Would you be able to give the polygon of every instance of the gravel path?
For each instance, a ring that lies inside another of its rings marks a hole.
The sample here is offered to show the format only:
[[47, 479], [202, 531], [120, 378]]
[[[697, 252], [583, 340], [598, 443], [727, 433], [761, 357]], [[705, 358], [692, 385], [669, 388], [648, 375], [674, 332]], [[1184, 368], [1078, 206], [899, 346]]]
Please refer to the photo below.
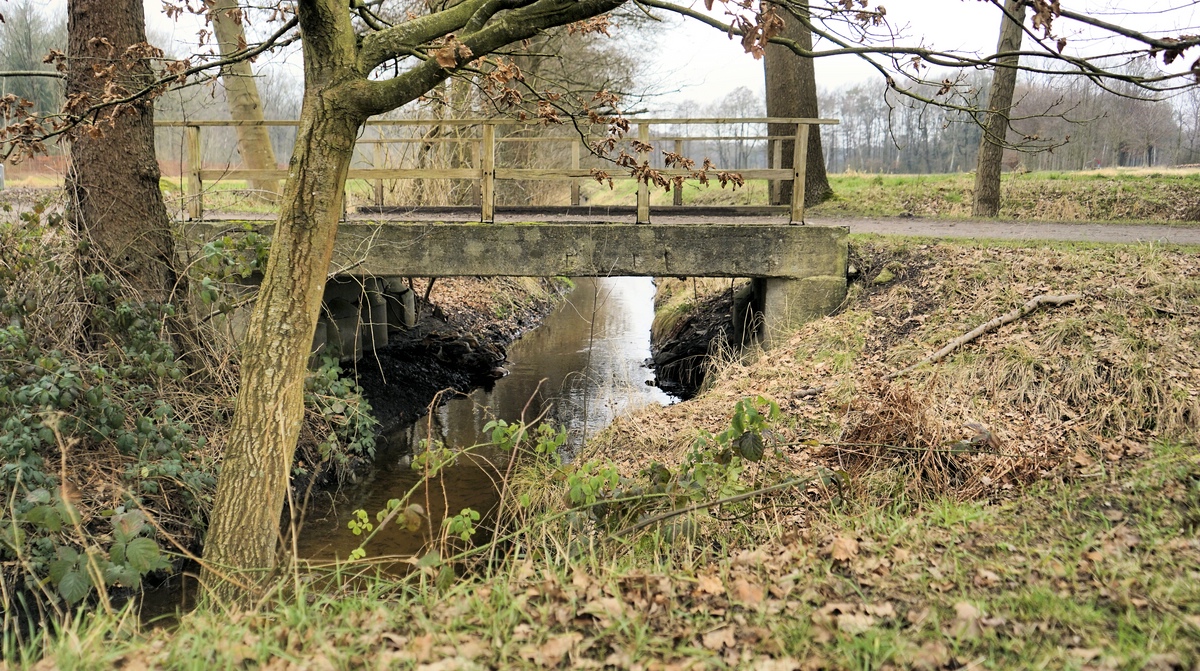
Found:
[[905, 235], [950, 238], [981, 238], [1027, 240], [1083, 241], [1112, 243], [1159, 242], [1182, 244], [1200, 244], [1200, 226], [1179, 226], [1135, 224], [1058, 223], [982, 220], [955, 221], [914, 218], [822, 218], [812, 217], [807, 223], [819, 225], [848, 225], [852, 233], [872, 233], [890, 235]]

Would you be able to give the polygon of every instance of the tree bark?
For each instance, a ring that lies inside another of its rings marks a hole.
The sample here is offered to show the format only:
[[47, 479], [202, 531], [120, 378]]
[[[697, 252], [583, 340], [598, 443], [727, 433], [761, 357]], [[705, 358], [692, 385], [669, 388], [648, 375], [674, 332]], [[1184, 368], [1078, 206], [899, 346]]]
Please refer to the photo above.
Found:
[[[1000, 179], [1005, 140], [1009, 124], [1009, 115], [1012, 107], [1019, 62], [1019, 55], [1014, 55], [998, 58], [990, 87], [988, 107], [977, 160], [973, 208], [974, 215], [981, 217], [996, 217], [1000, 208]], [[1022, 24], [1025, 16], [1025, 0], [1006, 0], [997, 49], [997, 53], [1012, 53], [1020, 50], [1023, 34]]]
[[[794, 117], [817, 118], [819, 114], [813, 59], [800, 57], [785, 46], [770, 44], [765, 49], [764, 62], [767, 115], [773, 117]], [[833, 194], [827, 176], [819, 126], [810, 131], [805, 184], [805, 206], [811, 206], [823, 202]], [[784, 28], [780, 36], [794, 40], [804, 49], [812, 50], [812, 34], [802, 21], [783, 6], [776, 6], [776, 11], [784, 19]], [[775, 153], [773, 145], [768, 153], [768, 163], [771, 168], [793, 168], [794, 140], [783, 140], [780, 164], [775, 166]], [[780, 182], [773, 204], [789, 204], [792, 197], [792, 182]], [[768, 136], [795, 136], [795, 125], [771, 124], [768, 128]], [[790, 3], [807, 17], [808, 1]]]
[[[86, 128], [72, 141], [66, 187], [70, 195], [69, 218], [95, 248], [87, 264], [89, 272], [112, 272], [145, 300], [167, 301], [174, 283], [174, 248], [167, 211], [160, 190], [160, 170], [155, 155], [152, 100], [142, 100], [129, 106], [98, 112], [94, 128]], [[129, 46], [146, 42], [142, 0], [70, 0], [68, 7], [68, 51], [67, 96], [86, 96], [92, 104], [102, 101], [109, 79], [95, 76], [97, 71], [113, 65], [114, 83], [131, 91], [142, 87], [153, 75], [147, 62], [141, 61], [128, 68], [121, 58]]]
[[303, 412], [303, 384], [338, 225], [343, 209], [343, 190], [358, 132], [367, 115], [346, 101], [340, 89], [355, 77], [354, 38], [348, 15], [339, 1], [319, 0], [320, 11], [302, 12], [301, 28], [304, 33], [305, 91], [299, 126], [265, 272], [242, 346], [240, 385], [204, 550], [202, 581], [217, 599], [243, 600], [248, 594], [237, 581], [255, 582], [267, 576], [233, 575], [244, 570], [269, 570], [274, 567], [282, 513]]
[[[236, 121], [263, 122], [264, 113], [250, 61], [242, 60], [223, 69], [222, 78], [231, 118]], [[271, 144], [267, 126], [237, 126], [238, 149], [245, 167], [254, 170], [273, 170], [277, 168], [276, 158]], [[226, 57], [245, 49], [246, 42], [243, 22], [229, 13], [238, 11], [238, 0], [218, 0], [212, 11], [214, 32], [219, 44], [221, 55]], [[261, 179], [249, 181], [249, 186], [261, 196], [269, 200], [274, 200], [278, 193], [279, 184], [277, 180]]]

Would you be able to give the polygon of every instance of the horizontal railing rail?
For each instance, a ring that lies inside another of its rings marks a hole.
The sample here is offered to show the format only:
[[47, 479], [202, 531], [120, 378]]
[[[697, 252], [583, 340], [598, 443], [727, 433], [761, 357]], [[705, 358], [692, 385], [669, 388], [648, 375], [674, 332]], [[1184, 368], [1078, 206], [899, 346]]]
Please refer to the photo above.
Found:
[[[439, 179], [478, 181], [477, 194], [481, 222], [490, 223], [495, 219], [495, 184], [497, 180], [571, 181], [571, 205], [581, 205], [579, 181], [594, 178], [594, 171], [581, 165], [584, 142], [605, 137], [601, 132], [593, 136], [569, 135], [496, 137], [497, 126], [530, 125], [534, 122], [502, 118], [430, 119], [370, 120], [367, 127], [430, 127], [479, 128], [478, 135], [414, 137], [376, 137], [359, 139], [359, 144], [376, 147], [370, 168], [350, 168], [347, 178], [373, 181], [376, 205], [383, 209], [384, 180]], [[670, 142], [674, 153], [682, 155], [688, 143], [708, 143], [738, 141], [767, 142], [768, 165], [781, 166], [784, 142], [793, 142], [793, 167], [731, 169], [744, 179], [768, 179], [773, 202], [777, 202], [783, 183], [791, 182], [790, 220], [795, 224], [803, 222], [807, 153], [811, 126], [838, 124], [835, 119], [778, 117], [722, 118], [629, 118], [630, 123], [636, 127], [636, 139], [643, 144]], [[185, 129], [185, 192], [188, 216], [197, 221], [204, 216], [203, 192], [205, 184], [227, 180], [267, 181], [286, 179], [287, 169], [206, 168], [203, 161], [202, 128], [258, 126], [297, 127], [299, 120], [233, 121], [203, 120], [170, 120], [156, 122], [156, 126]], [[474, 145], [473, 157], [476, 167], [444, 168], [388, 168], [380, 149], [391, 144], [441, 144], [446, 143]], [[497, 145], [522, 142], [570, 143], [570, 167], [561, 168], [504, 167], [496, 165]], [[755, 133], [751, 135], [681, 135], [679, 127], [748, 125], [794, 126], [795, 132], [785, 135]], [[650, 223], [649, 185], [642, 180], [637, 187], [636, 223]], [[657, 171], [665, 177], [690, 177], [691, 171], [664, 168]], [[635, 178], [615, 166], [605, 171], [613, 180]], [[652, 126], [672, 126], [668, 134], [652, 135]], [[674, 189], [673, 206], [683, 206], [681, 191]], [[648, 152], [639, 152], [638, 162], [649, 161]]]

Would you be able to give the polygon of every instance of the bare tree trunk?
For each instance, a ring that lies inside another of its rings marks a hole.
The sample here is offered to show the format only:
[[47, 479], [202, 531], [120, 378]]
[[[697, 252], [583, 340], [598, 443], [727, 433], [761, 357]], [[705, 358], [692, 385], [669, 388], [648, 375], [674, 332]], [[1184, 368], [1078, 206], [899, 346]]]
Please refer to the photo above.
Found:
[[[1013, 103], [1019, 56], [1015, 55], [999, 58], [993, 72], [988, 105], [989, 109], [984, 125], [977, 161], [973, 210], [974, 216], [993, 217], [998, 215], [1000, 207], [1000, 179], [1005, 140], [1009, 124], [1009, 116]], [[1023, 34], [1022, 24], [1025, 16], [1025, 0], [1006, 0], [997, 49], [998, 53], [1012, 53], [1020, 50]]]
[[[236, 121], [260, 122], [264, 120], [264, 112], [250, 62], [243, 60], [223, 69], [222, 78], [231, 118]], [[246, 43], [244, 25], [240, 17], [237, 0], [217, 0], [213, 13], [213, 28], [223, 57], [245, 49]], [[237, 126], [239, 152], [246, 168], [256, 170], [277, 170], [277, 163], [266, 126]], [[274, 200], [278, 193], [279, 184], [277, 180], [260, 179], [250, 181], [249, 186], [267, 199]]]
[[[797, 57], [789, 48], [780, 45], [770, 44], [766, 48], [764, 62], [767, 115], [773, 117], [794, 117], [817, 118], [819, 113], [813, 59]], [[823, 202], [832, 195], [826, 171], [820, 132], [816, 128], [809, 135], [805, 189], [805, 206], [811, 206]], [[812, 50], [812, 36], [810, 30], [784, 6], [777, 6], [776, 10], [786, 23], [781, 36], [794, 40], [803, 48]], [[784, 140], [780, 165], [774, 165], [775, 151], [768, 151], [768, 163], [771, 168], [792, 169], [795, 142]], [[768, 136], [795, 136], [795, 125], [772, 124], [768, 126]], [[780, 184], [778, 201], [772, 204], [786, 204], [791, 202], [793, 184], [789, 181]], [[807, 16], [808, 4], [805, 0], [789, 5]]]
[[318, 90], [307, 90], [290, 171], [295, 177], [287, 182], [263, 280], [242, 349], [240, 387], [203, 555], [206, 563], [203, 582], [218, 595], [237, 596], [240, 591], [213, 572], [274, 567], [281, 516], [303, 413], [303, 386], [338, 223], [342, 212], [343, 189], [357, 134], [364, 118]]
[[[81, 133], [71, 144], [71, 162], [65, 184], [71, 199], [69, 210], [72, 223], [86, 234], [96, 253], [89, 256], [97, 262], [88, 271], [113, 272], [146, 300], [167, 301], [175, 279], [172, 269], [175, 251], [169, 225], [169, 217], [160, 190], [160, 170], [155, 156], [152, 101], [142, 100], [127, 109], [100, 111], [95, 127], [100, 135]], [[70, 0], [68, 7], [68, 50], [67, 97], [84, 96], [93, 103], [102, 101], [109, 80], [94, 73], [115, 64], [116, 84], [131, 90], [139, 89], [153, 75], [145, 60], [128, 69], [121, 59], [128, 47], [146, 42], [142, 0]]]

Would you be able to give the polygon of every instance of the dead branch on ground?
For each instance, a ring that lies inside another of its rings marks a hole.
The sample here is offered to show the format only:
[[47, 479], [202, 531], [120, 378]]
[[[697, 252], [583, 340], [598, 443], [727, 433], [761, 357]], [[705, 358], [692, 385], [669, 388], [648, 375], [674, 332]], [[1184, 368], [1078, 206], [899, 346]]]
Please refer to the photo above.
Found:
[[[937, 363], [961, 347], [1003, 326], [1014, 322], [1037, 310], [1041, 305], [1057, 307], [1083, 299], [1083, 294], [1069, 294], [1061, 295], [1043, 294], [1028, 301], [1020, 307], [993, 319], [954, 339], [932, 354], [903, 369], [881, 376], [881, 380], [890, 381], [906, 375], [927, 363]], [[793, 398], [802, 399], [820, 394], [828, 389], [828, 385], [820, 385], [800, 390], [793, 394]]]

